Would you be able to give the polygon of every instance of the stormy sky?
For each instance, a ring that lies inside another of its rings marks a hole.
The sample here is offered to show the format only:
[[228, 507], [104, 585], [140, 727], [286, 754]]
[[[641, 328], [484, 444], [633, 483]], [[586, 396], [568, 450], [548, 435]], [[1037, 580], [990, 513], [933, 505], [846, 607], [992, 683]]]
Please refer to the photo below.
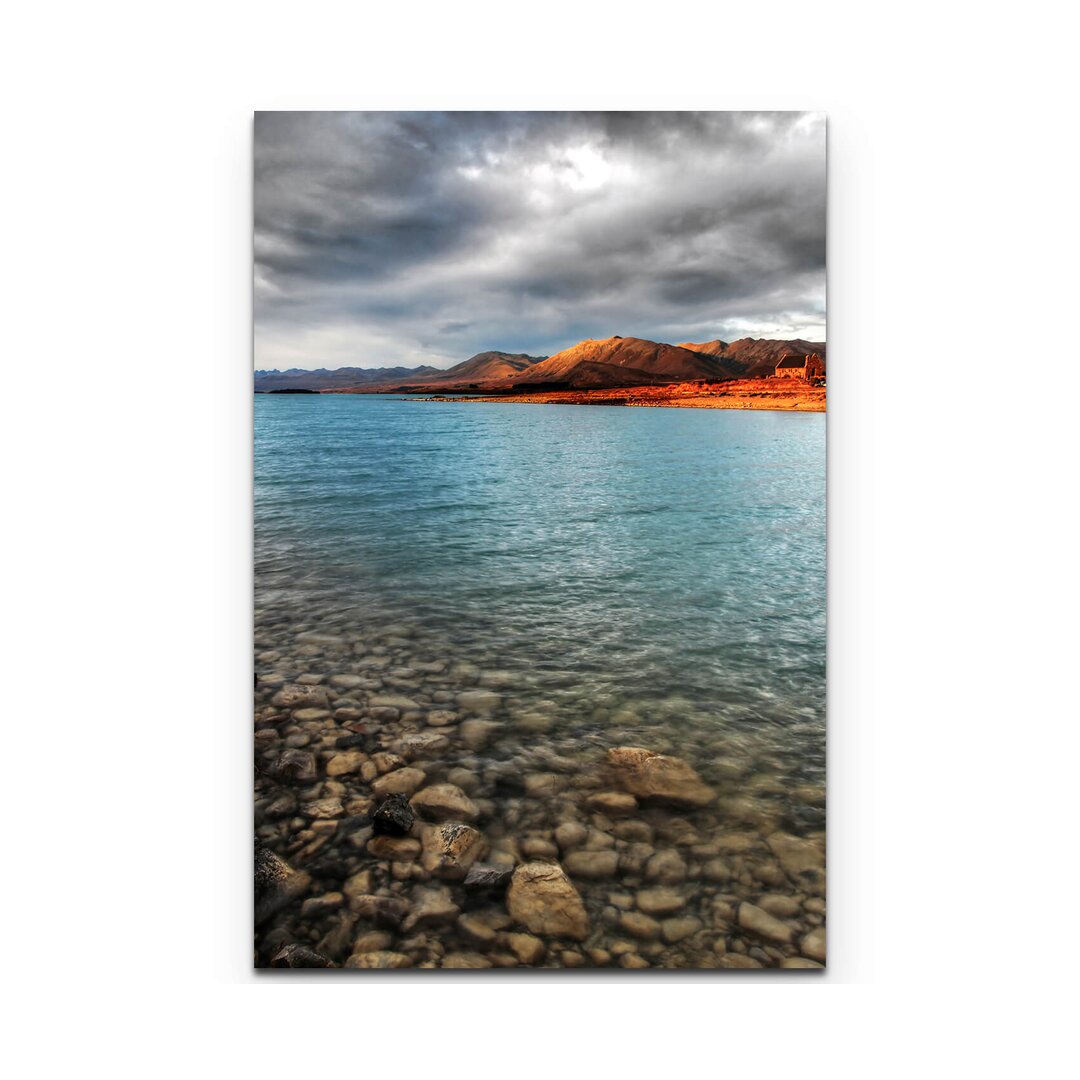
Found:
[[818, 113], [258, 113], [254, 124], [255, 367], [260, 368], [420, 365], [449, 366], [487, 349], [550, 355], [586, 337], [635, 336], [670, 342], [759, 337], [825, 338], [825, 121]]

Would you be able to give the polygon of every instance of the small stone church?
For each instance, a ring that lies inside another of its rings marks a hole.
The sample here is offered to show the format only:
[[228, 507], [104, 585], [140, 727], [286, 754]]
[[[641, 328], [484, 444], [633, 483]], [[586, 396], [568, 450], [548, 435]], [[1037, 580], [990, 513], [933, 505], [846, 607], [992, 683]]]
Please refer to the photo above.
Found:
[[777, 364], [774, 373], [777, 378], [797, 378], [809, 382], [825, 375], [825, 365], [817, 353], [805, 355], [791, 354], [783, 356]]

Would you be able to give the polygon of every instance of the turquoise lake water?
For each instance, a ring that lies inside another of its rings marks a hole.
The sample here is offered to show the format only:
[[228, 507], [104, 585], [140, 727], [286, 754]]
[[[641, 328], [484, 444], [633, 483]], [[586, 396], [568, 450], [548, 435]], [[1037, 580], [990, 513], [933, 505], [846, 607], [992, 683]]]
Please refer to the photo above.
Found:
[[[822, 414], [423, 401], [370, 395], [255, 396], [255, 835], [261, 851], [289, 864], [260, 897], [256, 963], [273, 964], [279, 949], [304, 947], [306, 961], [356, 967], [504, 967], [745, 968], [819, 966], [824, 957], [825, 697], [825, 418]], [[624, 746], [664, 753], [692, 790], [645, 791], [614, 764]], [[549, 880], [555, 861], [576, 905], [572, 920], [516, 905], [507, 878]], [[376, 834], [376, 821], [396, 797], [417, 813], [404, 838]], [[441, 845], [448, 836], [465, 846], [447, 862]]]
[[434, 402], [366, 395], [255, 395], [255, 500], [256, 604], [266, 625], [405, 623], [426, 642], [426, 651], [514, 674], [522, 709], [540, 702], [580, 736], [601, 735], [614, 714], [649, 729], [650, 718], [746, 733], [781, 751], [798, 750], [800, 772], [820, 780], [824, 762], [825, 649], [825, 416], [779, 412]]

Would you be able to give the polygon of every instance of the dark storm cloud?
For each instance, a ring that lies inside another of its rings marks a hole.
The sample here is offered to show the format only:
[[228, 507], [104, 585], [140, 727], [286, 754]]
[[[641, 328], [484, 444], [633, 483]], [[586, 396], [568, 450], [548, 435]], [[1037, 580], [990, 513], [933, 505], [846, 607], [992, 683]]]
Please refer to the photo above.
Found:
[[256, 361], [259, 367], [453, 363], [486, 349], [551, 353], [585, 338], [624, 334], [674, 341], [745, 336], [823, 336], [825, 229], [824, 121], [816, 115], [728, 113], [541, 114], [263, 113], [255, 121], [255, 207]]

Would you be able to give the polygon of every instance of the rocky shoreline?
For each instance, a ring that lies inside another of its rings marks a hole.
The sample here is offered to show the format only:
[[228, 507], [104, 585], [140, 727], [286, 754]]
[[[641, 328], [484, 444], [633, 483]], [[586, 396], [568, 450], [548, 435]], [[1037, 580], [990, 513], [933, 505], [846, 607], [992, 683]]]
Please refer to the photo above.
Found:
[[510, 967], [660, 969], [821, 968], [825, 962], [824, 788], [800, 779], [791, 763], [754, 754], [723, 736], [686, 732], [691, 762], [668, 745], [646, 748], [629, 741], [641, 733], [616, 713], [603, 728], [603, 739], [560, 730], [542, 706], [518, 694], [513, 673], [434, 656], [408, 625], [360, 633], [348, 624], [293, 624], [279, 617], [257, 628], [255, 711], [255, 963], [256, 967], [489, 969]]
[[454, 396], [453, 390], [431, 396], [418, 400], [435, 401], [499, 403], [558, 404], [604, 406], [657, 407], [815, 412], [826, 412], [826, 391], [824, 386], [814, 386], [794, 380], [754, 379], [750, 380], [733, 380], [710, 384], [688, 383], [657, 386], [642, 386], [612, 389], [530, 391], [524, 388], [519, 391], [479, 397], [482, 391], [476, 391], [473, 396]]

